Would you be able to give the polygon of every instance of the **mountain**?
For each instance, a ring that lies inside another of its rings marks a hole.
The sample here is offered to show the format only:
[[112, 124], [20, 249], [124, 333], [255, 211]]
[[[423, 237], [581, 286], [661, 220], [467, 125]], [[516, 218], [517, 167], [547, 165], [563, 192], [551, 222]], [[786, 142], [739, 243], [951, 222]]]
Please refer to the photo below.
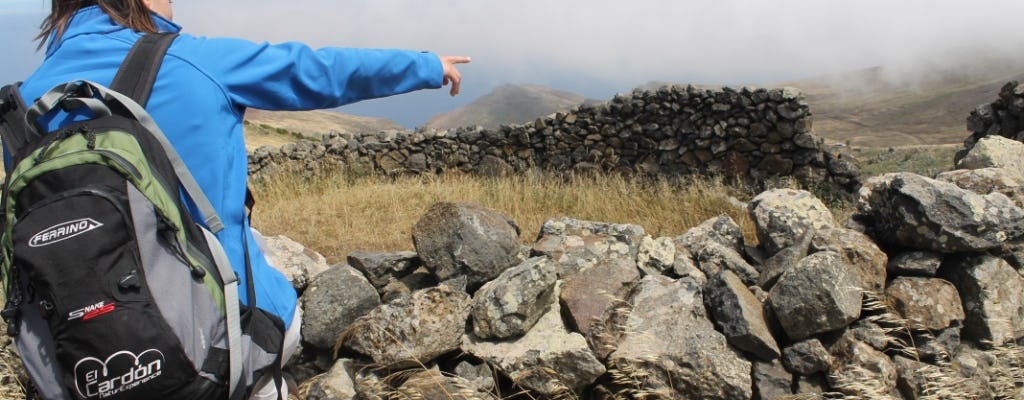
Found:
[[496, 88], [488, 94], [459, 109], [433, 116], [424, 126], [437, 129], [451, 129], [459, 127], [479, 125], [488, 128], [495, 128], [503, 124], [511, 124], [524, 123], [555, 112], [569, 110], [587, 101], [585, 97], [577, 94], [536, 85], [526, 85], [506, 84]]
[[882, 67], [870, 68], [846, 73], [787, 82], [766, 86], [793, 86], [803, 92], [813, 114], [814, 132], [828, 141], [862, 147], [881, 147], [911, 145], [960, 144], [971, 134], [966, 127], [966, 117], [979, 105], [996, 101], [1001, 87], [1011, 80], [1024, 80], [1024, 67], [994, 63], [978, 69], [899, 71]]
[[331, 131], [348, 132], [352, 133], [375, 132], [386, 130], [400, 130], [405, 129], [397, 123], [389, 119], [358, 116], [325, 110], [305, 111], [270, 111], [254, 109], [247, 109], [244, 119], [247, 123], [246, 128], [246, 137], [247, 145], [250, 149], [264, 145], [279, 146], [289, 142], [293, 142], [301, 137], [314, 138]]

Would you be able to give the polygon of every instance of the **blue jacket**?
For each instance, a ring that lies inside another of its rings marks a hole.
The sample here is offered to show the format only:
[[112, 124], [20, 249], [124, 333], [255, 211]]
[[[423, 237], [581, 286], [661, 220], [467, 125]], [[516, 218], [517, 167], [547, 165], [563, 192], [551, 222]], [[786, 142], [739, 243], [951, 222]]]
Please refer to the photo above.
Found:
[[[443, 73], [439, 58], [434, 54], [414, 51], [335, 48], [314, 49], [299, 43], [267, 44], [227, 38], [206, 38], [181, 34], [170, 47], [146, 108], [177, 150], [222, 219], [225, 227], [219, 236], [241, 282], [245, 282], [243, 234], [247, 236], [255, 283], [257, 306], [278, 316], [288, 325], [292, 320], [297, 303], [296, 294], [284, 276], [269, 265], [249, 231], [244, 207], [247, 181], [247, 153], [244, 143], [242, 124], [244, 111], [248, 107], [271, 110], [302, 110], [330, 108], [365, 99], [387, 96], [425, 88], [441, 88]], [[129, 48], [142, 34], [116, 24], [97, 6], [82, 8], [73, 18], [62, 37], [49, 45], [43, 63], [21, 86], [23, 97], [30, 102], [58, 83], [75, 80], [89, 80], [108, 86]], [[153, 13], [154, 21], [161, 31], [179, 32], [181, 27]], [[66, 114], [43, 123], [54, 129], [71, 122]], [[247, 293], [241, 288], [239, 296], [248, 305]]]

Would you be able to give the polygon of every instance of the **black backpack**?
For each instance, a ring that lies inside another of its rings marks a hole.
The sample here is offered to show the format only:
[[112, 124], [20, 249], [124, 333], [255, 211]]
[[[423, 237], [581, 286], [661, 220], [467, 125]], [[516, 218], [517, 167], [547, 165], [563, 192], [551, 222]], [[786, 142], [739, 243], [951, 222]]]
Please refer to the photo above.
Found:
[[[238, 281], [215, 234], [223, 227], [213, 208], [171, 145], [144, 109], [164, 56], [176, 34], [145, 35], [131, 49], [109, 89], [89, 81], [76, 81], [58, 85], [27, 108], [15, 83], [0, 90], [0, 134], [10, 157], [0, 205], [4, 212], [0, 233], [5, 301], [2, 316], [36, 387], [45, 398], [170, 399], [240, 398], [249, 396], [254, 384], [269, 373], [279, 383], [284, 323], [259, 309], [238, 303]], [[39, 117], [60, 111], [90, 114], [92, 118], [44, 134], [36, 122]], [[183, 194], [202, 211], [203, 223], [196, 223], [188, 211]], [[252, 274], [248, 274], [249, 301], [255, 305]]]

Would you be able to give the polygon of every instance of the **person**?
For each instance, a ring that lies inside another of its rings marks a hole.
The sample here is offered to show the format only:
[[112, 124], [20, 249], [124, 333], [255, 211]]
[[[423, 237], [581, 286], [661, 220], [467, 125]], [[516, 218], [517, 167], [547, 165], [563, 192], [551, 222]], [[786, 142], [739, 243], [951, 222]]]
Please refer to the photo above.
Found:
[[[248, 252], [255, 282], [256, 306], [281, 319], [286, 328], [284, 356], [285, 361], [297, 345], [300, 325], [296, 294], [285, 277], [268, 263], [251, 232], [246, 213], [247, 155], [243, 135], [243, 118], [246, 108], [273, 110], [306, 110], [331, 108], [358, 101], [450, 85], [450, 95], [458, 95], [462, 79], [456, 65], [470, 62], [467, 56], [438, 56], [429, 52], [385, 49], [315, 48], [299, 43], [267, 44], [232, 38], [206, 38], [180, 33], [182, 27], [173, 22], [171, 0], [52, 0], [52, 11], [42, 24], [37, 40], [46, 53], [43, 62], [22, 84], [20, 89], [26, 101], [37, 98], [58, 83], [82, 79], [108, 85], [131, 46], [145, 33], [162, 32], [179, 33], [167, 52], [146, 108], [178, 152], [224, 222], [224, 230], [218, 233], [240, 282], [245, 282], [245, 259]], [[37, 122], [51, 130], [70, 123], [74, 117], [57, 113]], [[268, 382], [253, 398], [277, 398], [276, 388]], [[248, 304], [246, 288], [239, 288], [241, 302]], [[192, 207], [192, 215], [201, 215]]]

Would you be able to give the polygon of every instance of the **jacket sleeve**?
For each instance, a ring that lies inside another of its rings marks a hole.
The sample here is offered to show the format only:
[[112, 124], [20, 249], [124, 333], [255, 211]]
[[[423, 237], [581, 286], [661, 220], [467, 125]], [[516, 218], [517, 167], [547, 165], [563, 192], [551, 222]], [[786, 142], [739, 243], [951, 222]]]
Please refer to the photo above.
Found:
[[441, 87], [443, 75], [440, 59], [434, 53], [391, 49], [322, 48], [315, 50], [302, 43], [290, 42], [278, 44], [255, 43], [240, 39], [220, 38], [188, 38], [194, 41], [188, 52], [193, 52], [195, 63], [223, 87], [231, 102], [237, 106], [273, 110], [303, 110], [332, 108], [362, 100], [394, 95], [421, 89]]

